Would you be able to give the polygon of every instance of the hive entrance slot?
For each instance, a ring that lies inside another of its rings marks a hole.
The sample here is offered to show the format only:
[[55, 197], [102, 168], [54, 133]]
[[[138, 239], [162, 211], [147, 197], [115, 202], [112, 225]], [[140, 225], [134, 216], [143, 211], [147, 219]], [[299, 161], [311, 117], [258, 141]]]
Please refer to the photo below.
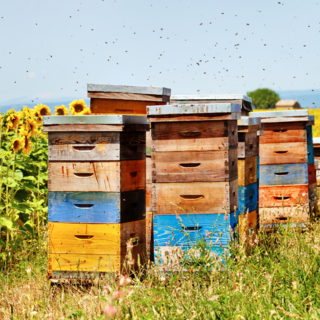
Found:
[[183, 167], [189, 168], [196, 167], [200, 166], [201, 163], [181, 163], [180, 166]]
[[77, 151], [90, 151], [96, 148], [96, 146], [73, 146], [73, 149]]
[[90, 177], [94, 175], [94, 173], [75, 173], [73, 174], [77, 177], [83, 178], [86, 177]]
[[289, 152], [287, 151], [274, 151], [274, 153], [279, 154], [284, 154]]
[[90, 208], [94, 206], [94, 204], [74, 204], [75, 207], [81, 209], [86, 209]]
[[278, 172], [273, 174], [278, 175], [280, 176], [282, 175], [286, 175], [289, 173], [287, 172]]
[[288, 130], [286, 129], [281, 129], [277, 130], [272, 130], [275, 132], [285, 132]]
[[292, 197], [288, 196], [274, 196], [274, 199], [277, 200], [288, 200]]
[[95, 236], [91, 235], [75, 235], [76, 238], [80, 240], [88, 240], [93, 238]]
[[187, 231], [197, 231], [202, 229], [202, 226], [191, 226], [189, 227], [183, 226], [183, 229]]
[[181, 198], [185, 200], [198, 200], [204, 198], [204, 196], [202, 195], [180, 195]]

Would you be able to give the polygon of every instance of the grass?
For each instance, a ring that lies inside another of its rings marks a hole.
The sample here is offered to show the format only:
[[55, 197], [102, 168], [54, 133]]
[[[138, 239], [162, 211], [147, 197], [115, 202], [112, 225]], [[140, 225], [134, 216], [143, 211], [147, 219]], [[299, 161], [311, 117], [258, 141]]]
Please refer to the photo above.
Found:
[[[47, 251], [43, 243], [46, 239], [29, 244], [28, 250], [17, 258], [15, 265], [1, 273], [0, 286], [0, 319], [105, 319], [103, 312], [104, 308], [111, 303], [117, 308], [116, 319], [292, 319], [320, 319], [320, 223], [312, 222], [303, 230], [294, 230], [290, 228], [281, 228], [272, 234], [258, 233], [259, 242], [248, 251], [243, 245], [233, 249], [233, 257], [228, 257], [224, 271], [207, 270], [180, 272], [165, 277], [158, 268], [150, 266], [141, 270], [133, 279], [128, 287], [120, 287], [118, 280], [107, 280], [103, 283], [96, 282], [94, 286], [55, 286], [51, 287], [46, 277], [47, 265]], [[124, 293], [119, 299], [113, 299], [113, 291], [120, 291]], [[111, 293], [103, 287], [107, 285], [112, 288]]]

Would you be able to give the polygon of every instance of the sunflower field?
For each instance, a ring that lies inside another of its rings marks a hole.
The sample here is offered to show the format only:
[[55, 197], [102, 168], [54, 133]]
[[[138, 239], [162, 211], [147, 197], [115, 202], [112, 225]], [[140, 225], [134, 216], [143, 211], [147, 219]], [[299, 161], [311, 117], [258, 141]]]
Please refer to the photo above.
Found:
[[[25, 107], [20, 111], [10, 110], [4, 115], [0, 115], [0, 172], [1, 176], [0, 183], [0, 269], [7, 268], [24, 258], [30, 255], [30, 248], [40, 251], [47, 247], [46, 235], [47, 229], [47, 199], [48, 195], [47, 184], [48, 138], [43, 132], [43, 116], [52, 114], [48, 106], [40, 104], [31, 109]], [[85, 104], [83, 100], [75, 100], [70, 105], [70, 110], [63, 105], [55, 107], [55, 115], [81, 115], [90, 114], [90, 110]]]

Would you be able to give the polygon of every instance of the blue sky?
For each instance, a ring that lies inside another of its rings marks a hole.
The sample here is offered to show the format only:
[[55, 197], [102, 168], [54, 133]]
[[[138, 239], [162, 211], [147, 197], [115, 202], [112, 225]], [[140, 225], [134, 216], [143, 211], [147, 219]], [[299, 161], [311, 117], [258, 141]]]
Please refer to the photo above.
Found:
[[267, 87], [277, 91], [288, 90], [320, 90], [320, 49], [320, 0], [291, 1], [255, 0], [193, 1], [185, 0], [141, 1], [117, 0], [57, 0], [53, 1], [41, 0], [0, 0], [0, 106], [16, 101], [23, 101], [30, 106], [44, 101], [86, 98], [86, 86], [87, 82], [100, 83], [164, 86], [172, 89], [172, 94], [243, 93], [261, 87]]

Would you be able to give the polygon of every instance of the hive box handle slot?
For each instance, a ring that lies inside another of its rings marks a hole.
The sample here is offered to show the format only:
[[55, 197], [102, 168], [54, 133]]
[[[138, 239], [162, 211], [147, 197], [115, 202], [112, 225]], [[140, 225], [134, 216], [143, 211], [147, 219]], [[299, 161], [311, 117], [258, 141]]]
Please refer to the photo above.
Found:
[[276, 172], [273, 174], [281, 176], [282, 175], [286, 175], [290, 172]]
[[201, 163], [181, 163], [180, 166], [183, 167], [188, 168], [197, 167], [201, 165]]
[[272, 130], [275, 132], [285, 132], [288, 130], [286, 129], [281, 129], [277, 130]]
[[287, 151], [274, 151], [274, 153], [279, 154], [284, 154], [289, 152]]
[[201, 132], [197, 131], [180, 131], [179, 134], [180, 136], [185, 137], [196, 137], [201, 135]]
[[131, 172], [130, 175], [132, 177], [136, 177], [137, 176], [137, 172]]
[[95, 236], [91, 235], [75, 235], [76, 238], [80, 240], [88, 240], [93, 238]]
[[91, 177], [95, 174], [93, 173], [74, 173], [75, 176], [81, 178]]
[[288, 196], [274, 196], [274, 199], [277, 200], [288, 200], [292, 197]]
[[185, 200], [198, 200], [204, 198], [204, 196], [202, 195], [180, 195], [181, 198]]
[[94, 206], [94, 204], [74, 204], [75, 207], [81, 209], [88, 209]]
[[75, 151], [86, 152], [91, 151], [97, 147], [95, 146], [73, 146], [73, 148]]
[[285, 221], [289, 220], [288, 219], [288, 217], [287, 217], [281, 216], [283, 217], [277, 217], [276, 220]]
[[204, 227], [200, 226], [191, 226], [189, 227], [183, 226], [183, 229], [186, 231], [197, 231], [202, 229]]

